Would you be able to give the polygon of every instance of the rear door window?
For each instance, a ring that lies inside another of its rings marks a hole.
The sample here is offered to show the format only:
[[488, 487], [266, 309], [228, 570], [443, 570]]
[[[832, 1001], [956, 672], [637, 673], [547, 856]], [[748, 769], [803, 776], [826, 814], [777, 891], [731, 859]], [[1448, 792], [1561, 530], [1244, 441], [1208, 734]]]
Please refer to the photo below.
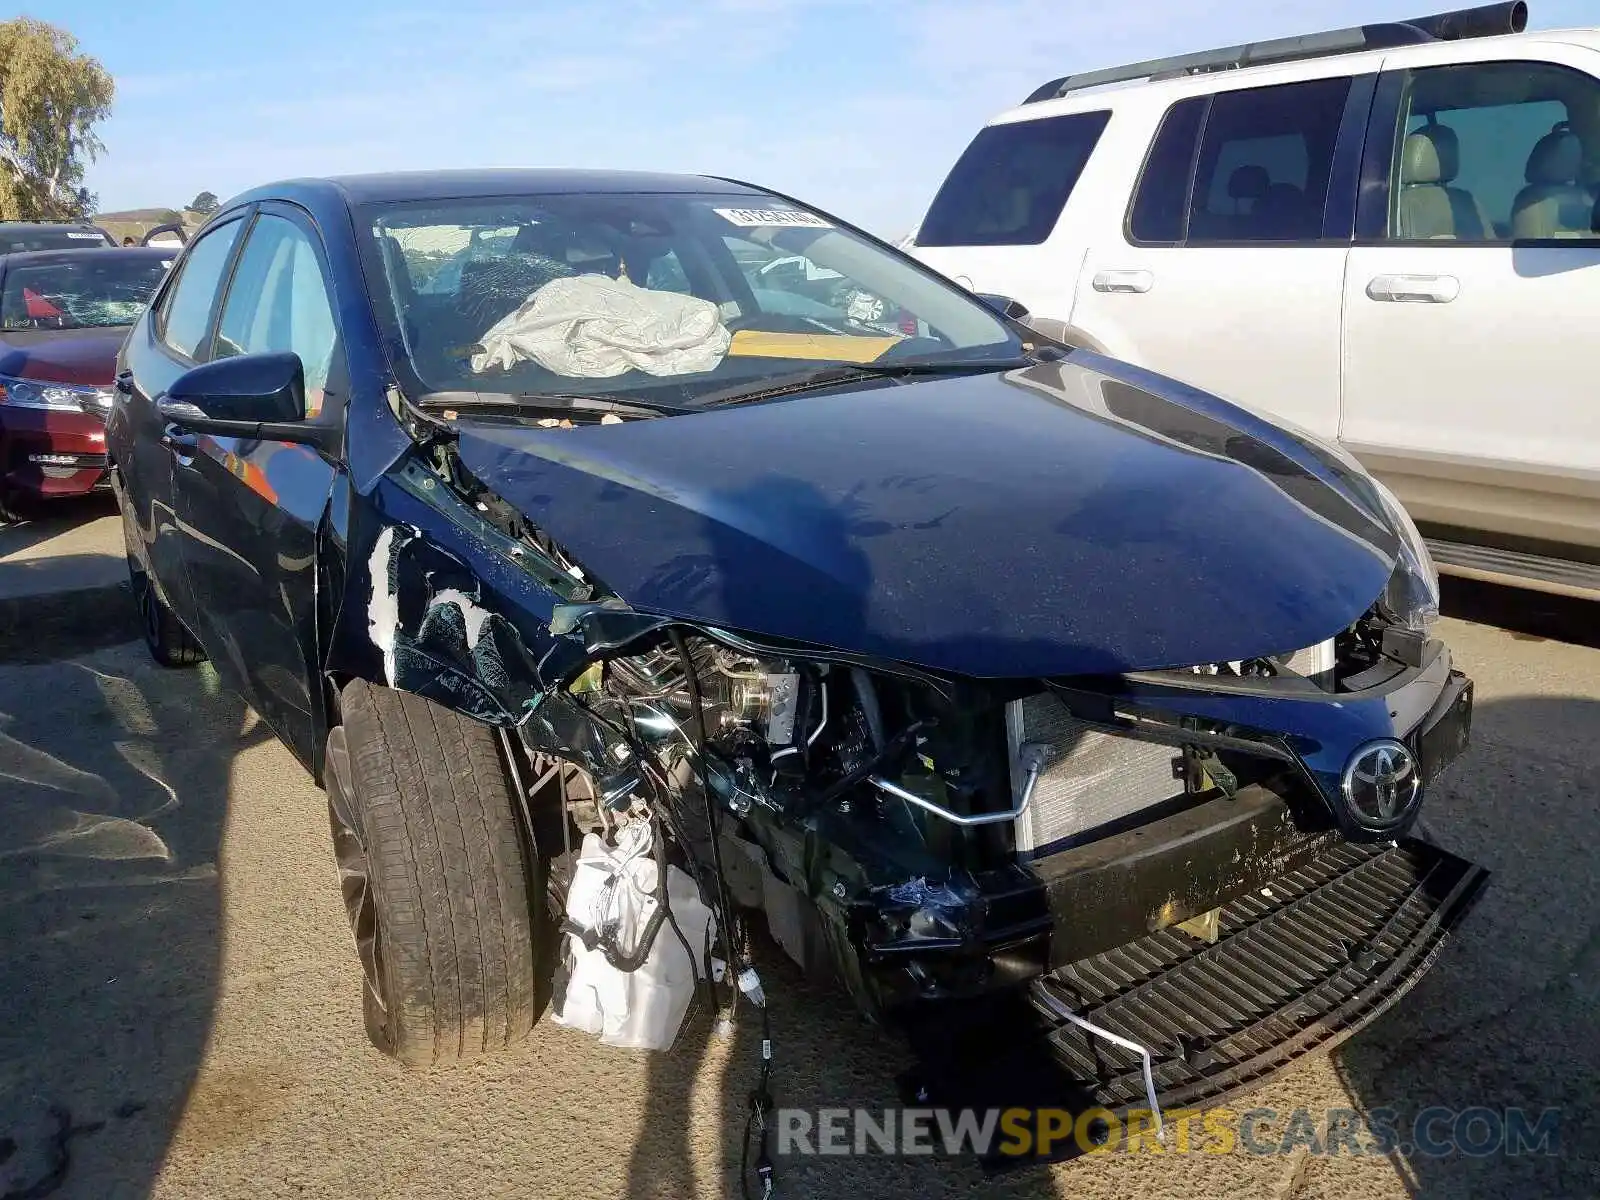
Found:
[[1110, 118], [1109, 111], [1097, 111], [995, 125], [982, 130], [956, 163], [931, 205], [915, 238], [918, 246], [1035, 245], [1047, 240]]
[[1320, 237], [1336, 145], [1351, 83], [1347, 77], [1219, 93], [1213, 98], [1200, 148], [1188, 226], [1188, 244], [1311, 241]]
[[1196, 97], [1176, 103], [1166, 114], [1148, 155], [1137, 187], [1129, 218], [1129, 234], [1134, 242], [1178, 244], [1186, 236], [1188, 204], [1198, 142], [1208, 101], [1206, 97]]

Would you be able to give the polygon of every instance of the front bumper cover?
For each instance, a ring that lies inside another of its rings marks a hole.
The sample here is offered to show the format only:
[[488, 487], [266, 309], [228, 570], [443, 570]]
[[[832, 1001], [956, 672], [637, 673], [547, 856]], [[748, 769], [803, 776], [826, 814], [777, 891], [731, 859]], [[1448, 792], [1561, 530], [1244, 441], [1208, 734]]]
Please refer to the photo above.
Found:
[[[955, 1109], [1105, 1110], [1121, 1119], [1148, 1108], [1189, 1110], [1211, 1105], [1353, 1035], [1412, 988], [1428, 968], [1487, 880], [1487, 871], [1416, 838], [1354, 840], [1329, 806], [1291, 803], [1272, 789], [1256, 786], [1028, 864], [1047, 901], [1047, 930], [1019, 943], [991, 927], [991, 961], [1031, 980], [1009, 991], [911, 1006], [902, 1011], [919, 1064], [902, 1079], [908, 1104]], [[1471, 682], [1435, 655], [1411, 685], [1388, 691], [1384, 708], [1430, 785], [1467, 745], [1473, 699]], [[1216, 910], [1214, 943], [1175, 927]], [[1054, 1157], [1077, 1154], [1087, 1147], [1069, 1138]], [[1030, 1160], [996, 1157], [984, 1164], [997, 1169]]]
[[[1066, 1011], [1149, 1050], [1158, 1106], [1165, 1111], [1210, 1106], [1275, 1074], [1309, 1052], [1330, 1049], [1368, 1024], [1415, 985], [1479, 894], [1488, 872], [1430, 844], [1412, 839], [1393, 845], [1340, 843], [1221, 908], [1219, 939], [1211, 945], [1169, 928], [1043, 975], [1004, 1009], [965, 1010], [954, 1025], [929, 1013], [912, 1033], [922, 1061], [902, 1081], [909, 1103], [954, 1108], [1063, 1108], [1077, 1115], [1101, 1108], [1121, 1119], [1148, 1106], [1142, 1057], [1065, 1019]], [[1022, 1163], [996, 1157], [985, 1162], [991, 1168]], [[1062, 1143], [1062, 1156], [1083, 1150]]]
[[0, 413], [0, 493], [48, 499], [82, 494], [106, 486], [108, 477], [104, 418], [93, 414], [6, 406]]

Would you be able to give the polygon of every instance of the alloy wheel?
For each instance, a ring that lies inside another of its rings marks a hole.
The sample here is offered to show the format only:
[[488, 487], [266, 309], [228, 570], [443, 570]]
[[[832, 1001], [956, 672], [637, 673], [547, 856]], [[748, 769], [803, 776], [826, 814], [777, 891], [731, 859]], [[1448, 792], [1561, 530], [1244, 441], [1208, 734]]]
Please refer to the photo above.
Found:
[[364, 975], [366, 1003], [385, 1014], [389, 1012], [380, 920], [371, 881], [371, 866], [351, 800], [349, 763], [343, 726], [334, 728], [329, 737], [325, 779], [333, 844], [342, 897]]

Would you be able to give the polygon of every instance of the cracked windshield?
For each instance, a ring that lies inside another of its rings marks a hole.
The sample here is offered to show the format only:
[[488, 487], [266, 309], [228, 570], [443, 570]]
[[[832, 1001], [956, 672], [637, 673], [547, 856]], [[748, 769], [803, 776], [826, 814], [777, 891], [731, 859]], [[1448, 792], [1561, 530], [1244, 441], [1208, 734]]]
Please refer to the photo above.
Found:
[[9, 331], [103, 327], [132, 324], [169, 267], [171, 259], [151, 257], [132, 260], [118, 256], [14, 267], [5, 276], [4, 292], [0, 296], [0, 326]]
[[424, 390], [576, 395], [688, 405], [715, 392], [719, 398], [794, 378], [797, 372], [853, 364], [1014, 364], [1022, 346], [1008, 326], [962, 291], [811, 211], [747, 195], [603, 195], [384, 207], [370, 222], [387, 292], [414, 370]]

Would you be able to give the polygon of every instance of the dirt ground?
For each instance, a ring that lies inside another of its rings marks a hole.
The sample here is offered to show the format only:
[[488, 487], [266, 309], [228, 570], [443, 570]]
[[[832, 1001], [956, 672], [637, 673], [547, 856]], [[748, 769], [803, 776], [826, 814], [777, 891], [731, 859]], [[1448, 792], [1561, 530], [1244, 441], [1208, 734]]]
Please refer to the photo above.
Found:
[[[145, 657], [123, 597], [89, 567], [95, 593], [80, 602], [39, 600], [37, 621], [0, 634], [0, 1200], [279, 1197], [738, 1197], [737, 1157], [755, 1059], [754, 1030], [696, 1038], [670, 1058], [610, 1050], [544, 1021], [517, 1051], [463, 1068], [412, 1074], [376, 1054], [361, 1032], [357, 967], [337, 895], [323, 797], [284, 749], [208, 668], [164, 672]], [[1600, 613], [1591, 607], [1481, 587], [1451, 586], [1444, 634], [1479, 687], [1473, 749], [1429, 799], [1428, 818], [1441, 842], [1494, 870], [1484, 898], [1416, 991], [1334, 1054], [1314, 1056], [1235, 1106], [1274, 1110], [1471, 1108], [1561, 1109], [1556, 1153], [1482, 1156], [1148, 1153], [1099, 1156], [990, 1180], [963, 1164], [881, 1157], [780, 1159], [776, 1197], [1335, 1197], [1600, 1195], [1600, 1141], [1593, 1132], [1600, 1093], [1600, 930], [1592, 906], [1600, 814]], [[765, 965], [777, 1059], [773, 1086], [781, 1105], [809, 1107], [894, 1104], [901, 1048], [777, 961]], [[87, 535], [81, 521], [0, 532], [0, 597], [28, 594], [19, 575], [55, 576], [65, 555], [121, 561], [114, 521]], [[28, 606], [10, 606], [0, 620], [31, 622]]]

